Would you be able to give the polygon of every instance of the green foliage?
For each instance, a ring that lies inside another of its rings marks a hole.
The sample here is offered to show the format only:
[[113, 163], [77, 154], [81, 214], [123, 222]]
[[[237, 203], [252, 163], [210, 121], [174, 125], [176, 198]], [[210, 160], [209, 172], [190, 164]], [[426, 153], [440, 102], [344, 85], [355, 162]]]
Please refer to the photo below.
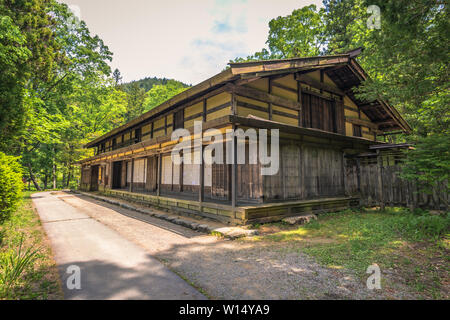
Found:
[[127, 83], [122, 84], [121, 86], [124, 91], [129, 91], [131, 87], [135, 84], [136, 84], [147, 92], [155, 86], [158, 85], [165, 85], [169, 82], [177, 82], [183, 86], [187, 88], [191, 86], [190, 85], [185, 84], [179, 81], [165, 78], [150, 77], [146, 77], [146, 78], [140, 80], [134, 81]]
[[300, 57], [315, 56], [319, 55], [322, 46], [323, 22], [323, 11], [317, 10], [315, 5], [311, 5], [293, 11], [289, 16], [275, 18], [269, 22], [269, 34], [267, 42], [270, 53], [270, 58], [283, 58]]
[[[110, 70], [108, 63], [113, 55], [99, 37], [91, 35], [85, 23], [77, 20], [67, 6], [52, 0], [25, 0], [23, 1], [0, 1], [0, 13], [11, 19], [23, 36], [17, 33], [15, 47], [25, 46], [29, 53], [23, 61], [13, 64], [22, 68], [22, 78], [17, 77], [17, 90], [12, 90], [10, 85], [3, 89], [2, 85], [7, 82], [0, 81], [0, 100], [4, 96], [2, 91], [11, 92], [16, 96], [6, 96], [7, 103], [13, 104], [17, 116], [5, 109], [9, 117], [1, 117], [0, 128], [2, 135], [0, 150], [6, 151], [10, 154], [21, 155], [21, 161], [26, 170], [27, 179], [32, 181], [36, 189], [40, 190], [39, 179], [47, 184], [58, 167], [62, 169], [57, 172], [62, 178], [64, 186], [68, 186], [77, 173], [74, 163], [82, 157], [87, 155], [87, 151], [82, 148], [87, 139], [95, 138], [116, 126], [124, 122], [124, 94], [115, 89], [113, 83], [109, 80]], [[1, 44], [7, 40], [0, 38]], [[13, 25], [7, 27], [14, 31]]]
[[[426, 211], [417, 210], [413, 213], [404, 208], [387, 208], [383, 211], [375, 210], [347, 210], [334, 213], [320, 214], [317, 220], [303, 226], [259, 237], [260, 240], [283, 242], [283, 247], [306, 253], [316, 258], [318, 262], [332, 268], [340, 269], [345, 268], [353, 270], [365, 280], [367, 267], [374, 263], [378, 264], [382, 271], [391, 268], [397, 275], [402, 277], [417, 290], [417, 286], [427, 295], [435, 297], [445, 285], [448, 280], [448, 272], [445, 259], [448, 248], [448, 242], [450, 234], [450, 214], [433, 215]], [[390, 285], [385, 282], [381, 284], [385, 288]]]
[[326, 47], [325, 53], [330, 54], [344, 53], [355, 48], [364, 47], [369, 51], [370, 43], [368, 40], [369, 35], [377, 30], [369, 30], [367, 27], [367, 20], [370, 16], [367, 12], [367, 6], [363, 0], [324, 0], [324, 29], [323, 36]]
[[366, 5], [372, 4], [380, 6], [382, 17], [380, 30], [372, 32], [366, 40], [369, 49], [361, 62], [372, 78], [362, 86], [360, 98], [367, 98], [382, 97], [398, 108], [412, 125], [416, 135], [425, 136], [429, 134], [440, 133], [448, 134], [449, 102], [448, 71], [449, 53], [448, 49], [450, 20], [448, 14], [448, 4], [425, 0], [418, 0], [410, 1], [402, 0], [400, 1], [365, 1]]
[[[62, 299], [62, 294], [57, 269], [51, 253], [49, 242], [44, 240], [46, 236], [36, 212], [33, 208], [30, 196], [33, 192], [24, 192], [23, 198], [17, 209], [5, 223], [0, 226], [0, 300], [5, 299]], [[39, 252], [33, 253], [38, 248]]]
[[428, 214], [414, 215], [408, 214], [388, 219], [395, 231], [406, 236], [409, 240], [423, 240], [427, 239], [436, 240], [449, 232], [450, 224], [450, 214], [447, 213], [443, 215], [432, 215]]
[[28, 269], [32, 268], [34, 263], [38, 257], [38, 253], [39, 249], [36, 249], [32, 247], [29, 247], [25, 249], [23, 247], [23, 233], [20, 240], [19, 247], [15, 250], [10, 250], [6, 252], [1, 253], [0, 258], [0, 296], [9, 296], [13, 288], [18, 285], [18, 283]]
[[144, 113], [145, 108], [144, 103], [147, 95], [144, 89], [140, 87], [137, 82], [133, 82], [127, 91], [127, 100], [126, 115], [125, 120], [126, 122], [130, 121]]
[[22, 169], [18, 161], [19, 159], [15, 157], [5, 155], [4, 153], [0, 152], [0, 224], [6, 220], [16, 208], [22, 196], [22, 190], [23, 186], [22, 177]]
[[277, 59], [299, 57], [316, 56], [320, 54], [324, 44], [324, 39], [323, 35], [324, 29], [323, 18], [324, 20], [324, 10], [317, 10], [316, 5], [311, 5], [293, 11], [289, 16], [273, 18], [269, 23], [269, 33], [267, 43], [268, 49], [264, 48], [260, 51], [245, 58], [240, 57], [229, 62], [241, 62], [259, 60]]
[[23, 63], [28, 59], [31, 54], [30, 50], [26, 47], [26, 39], [18, 27], [9, 16], [2, 16], [0, 10], [0, 106], [0, 135], [2, 138], [0, 142], [0, 148], [5, 144], [11, 141], [16, 131], [19, 130], [25, 119], [24, 114], [23, 95], [24, 97], [24, 85], [26, 78], [26, 69]]
[[120, 71], [116, 68], [113, 73], [112, 75], [115, 83], [117, 85], [119, 85], [122, 79], [122, 77]]
[[[449, 192], [450, 155], [450, 140], [447, 134], [440, 133], [423, 137], [417, 137], [415, 141], [415, 150], [409, 151], [406, 160], [402, 175], [404, 178], [417, 181], [420, 191], [430, 194], [433, 192], [433, 189], [443, 191], [444, 194]], [[443, 197], [441, 201], [448, 206], [447, 198]]]
[[145, 110], [146, 111], [150, 110], [168, 100], [174, 96], [188, 89], [183, 83], [173, 80], [168, 80], [165, 85], [156, 85], [151, 88], [147, 93], [147, 97], [144, 104]]

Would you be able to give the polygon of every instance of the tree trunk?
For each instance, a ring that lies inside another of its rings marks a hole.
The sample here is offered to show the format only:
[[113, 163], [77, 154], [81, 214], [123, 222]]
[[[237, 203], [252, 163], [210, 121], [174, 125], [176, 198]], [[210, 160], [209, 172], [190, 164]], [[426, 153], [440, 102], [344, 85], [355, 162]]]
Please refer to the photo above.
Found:
[[47, 172], [44, 177], [44, 190], [48, 189], [47, 188], [48, 178]]
[[62, 180], [61, 188], [63, 188], [65, 186], [66, 176], [66, 174], [64, 170], [63, 169]]
[[53, 181], [53, 189], [56, 189], [57, 187], [57, 172], [56, 159], [56, 148], [57, 147], [53, 146], [53, 165], [52, 169]]
[[34, 175], [32, 171], [31, 165], [32, 164], [28, 163], [29, 174], [32, 181], [36, 189], [36, 190], [41, 191], [42, 191], [41, 187], [39, 185], [36, 181]]
[[53, 179], [53, 189], [56, 189], [57, 182], [56, 169], [56, 164], [54, 164], [53, 167], [53, 173], [52, 171]]
[[68, 188], [70, 183], [71, 175], [71, 171], [69, 166], [69, 169], [67, 179], [66, 188]]

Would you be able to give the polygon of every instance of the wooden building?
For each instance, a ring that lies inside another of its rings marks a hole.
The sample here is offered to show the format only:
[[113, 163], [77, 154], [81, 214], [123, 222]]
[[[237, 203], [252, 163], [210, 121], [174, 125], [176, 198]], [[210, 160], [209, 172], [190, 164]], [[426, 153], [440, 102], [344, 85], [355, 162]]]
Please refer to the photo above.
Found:
[[[354, 179], [347, 165], [353, 157], [368, 152], [371, 145], [379, 144], [376, 136], [394, 131], [410, 132], [410, 127], [397, 111], [383, 100], [359, 101], [352, 90], [368, 77], [355, 59], [359, 49], [345, 54], [305, 58], [234, 63], [226, 70], [183, 92], [137, 118], [88, 143], [86, 147], [95, 149], [95, 156], [81, 161], [82, 175], [80, 189], [141, 201], [160, 208], [205, 216], [223, 221], [238, 223], [273, 220], [307, 211], [338, 209], [359, 203], [359, 182]], [[261, 176], [260, 164], [190, 164], [174, 165], [171, 160], [171, 150], [178, 141], [171, 141], [171, 133], [177, 128], [185, 128], [193, 132], [194, 121], [202, 121], [204, 131], [214, 127], [224, 133], [227, 128], [280, 129], [280, 169], [274, 176]]]

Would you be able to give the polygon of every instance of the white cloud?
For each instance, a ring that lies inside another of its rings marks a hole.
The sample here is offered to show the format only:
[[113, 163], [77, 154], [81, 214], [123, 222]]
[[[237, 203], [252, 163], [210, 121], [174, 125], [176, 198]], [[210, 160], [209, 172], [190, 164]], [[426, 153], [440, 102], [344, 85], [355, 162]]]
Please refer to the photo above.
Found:
[[81, 9], [81, 13], [92, 33], [99, 35], [114, 53], [112, 68], [119, 68], [126, 82], [150, 76], [173, 78], [188, 83], [195, 84], [210, 77], [224, 69], [228, 61], [239, 56], [245, 57], [264, 48], [268, 33], [268, 23], [271, 19], [289, 14], [295, 9], [311, 4], [321, 5], [321, 0], [189, 0], [169, 0], [159, 1], [137, 0], [120, 1], [102, 0], [64, 0], [65, 3], [78, 5]]

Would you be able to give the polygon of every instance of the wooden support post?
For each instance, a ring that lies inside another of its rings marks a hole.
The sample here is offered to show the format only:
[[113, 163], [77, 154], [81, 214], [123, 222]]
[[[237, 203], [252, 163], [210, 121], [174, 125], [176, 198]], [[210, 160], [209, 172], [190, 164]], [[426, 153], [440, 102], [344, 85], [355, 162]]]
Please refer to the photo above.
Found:
[[231, 100], [231, 107], [232, 115], [237, 115], [237, 106], [236, 95], [233, 91], [232, 93]]
[[346, 196], [348, 195], [346, 191], [347, 182], [346, 165], [345, 152], [343, 152], [342, 155], [342, 179], [344, 195]]
[[164, 117], [165, 121], [164, 128], [165, 131], [165, 135], [167, 135], [167, 116]]
[[379, 199], [380, 209], [383, 210], [384, 210], [385, 206], [384, 202], [383, 193], [382, 172], [382, 159], [381, 154], [379, 150], [377, 150], [377, 160], [378, 184]]
[[151, 125], [151, 129], [150, 136], [151, 134], [151, 139], [153, 139], [154, 124], [154, 122], [152, 122]]
[[297, 83], [297, 88], [298, 100], [300, 108], [298, 112], [298, 126], [301, 127], [302, 125], [302, 93], [301, 84], [298, 80]]
[[130, 181], [129, 192], [133, 192], [134, 174], [134, 157], [131, 161], [131, 174]]
[[203, 118], [203, 122], [206, 122], [207, 120], [207, 99], [204, 99], [203, 102], [203, 112], [202, 114]]
[[113, 188], [113, 176], [114, 172], [113, 167], [114, 167], [114, 163], [115, 162], [111, 161], [109, 163], [109, 171], [108, 184], [108, 188], [111, 189]]
[[320, 69], [320, 82], [321, 86], [320, 91], [321, 95], [323, 92], [323, 88], [322, 86], [324, 82], [324, 70], [322, 69]]
[[[273, 106], [271, 102], [269, 102], [268, 107], [269, 116], [269, 120], [272, 120], [273, 108]], [[269, 76], [268, 83], [268, 88], [269, 94], [272, 94], [273, 89], [272, 84], [272, 80]]]
[[360, 170], [361, 172], [360, 165], [360, 160], [358, 157], [356, 160], [356, 164], [357, 180], [357, 190], [358, 194], [361, 194], [361, 183]]
[[160, 152], [158, 155], [158, 163], [157, 180], [157, 196], [160, 196], [161, 192], [161, 185], [162, 177], [161, 179], [162, 171], [162, 155]]
[[[183, 192], [183, 183], [184, 167], [184, 161], [180, 163], [180, 166], [179, 171], [180, 169], [179, 176], [179, 188], [180, 192]], [[181, 150], [180, 152], [180, 156], [183, 160], [183, 150]]]
[[[237, 204], [237, 140], [236, 136], [233, 135], [233, 160], [231, 174], [231, 199], [234, 218], [236, 218], [236, 213], [235, 209]], [[233, 130], [237, 129], [235, 128], [237, 127], [233, 126]]]
[[204, 147], [202, 144], [200, 151], [200, 170], [199, 168], [200, 173], [199, 186], [200, 184], [199, 192], [199, 196], [200, 210], [202, 206], [202, 202], [204, 202], [204, 164], [203, 155]]

